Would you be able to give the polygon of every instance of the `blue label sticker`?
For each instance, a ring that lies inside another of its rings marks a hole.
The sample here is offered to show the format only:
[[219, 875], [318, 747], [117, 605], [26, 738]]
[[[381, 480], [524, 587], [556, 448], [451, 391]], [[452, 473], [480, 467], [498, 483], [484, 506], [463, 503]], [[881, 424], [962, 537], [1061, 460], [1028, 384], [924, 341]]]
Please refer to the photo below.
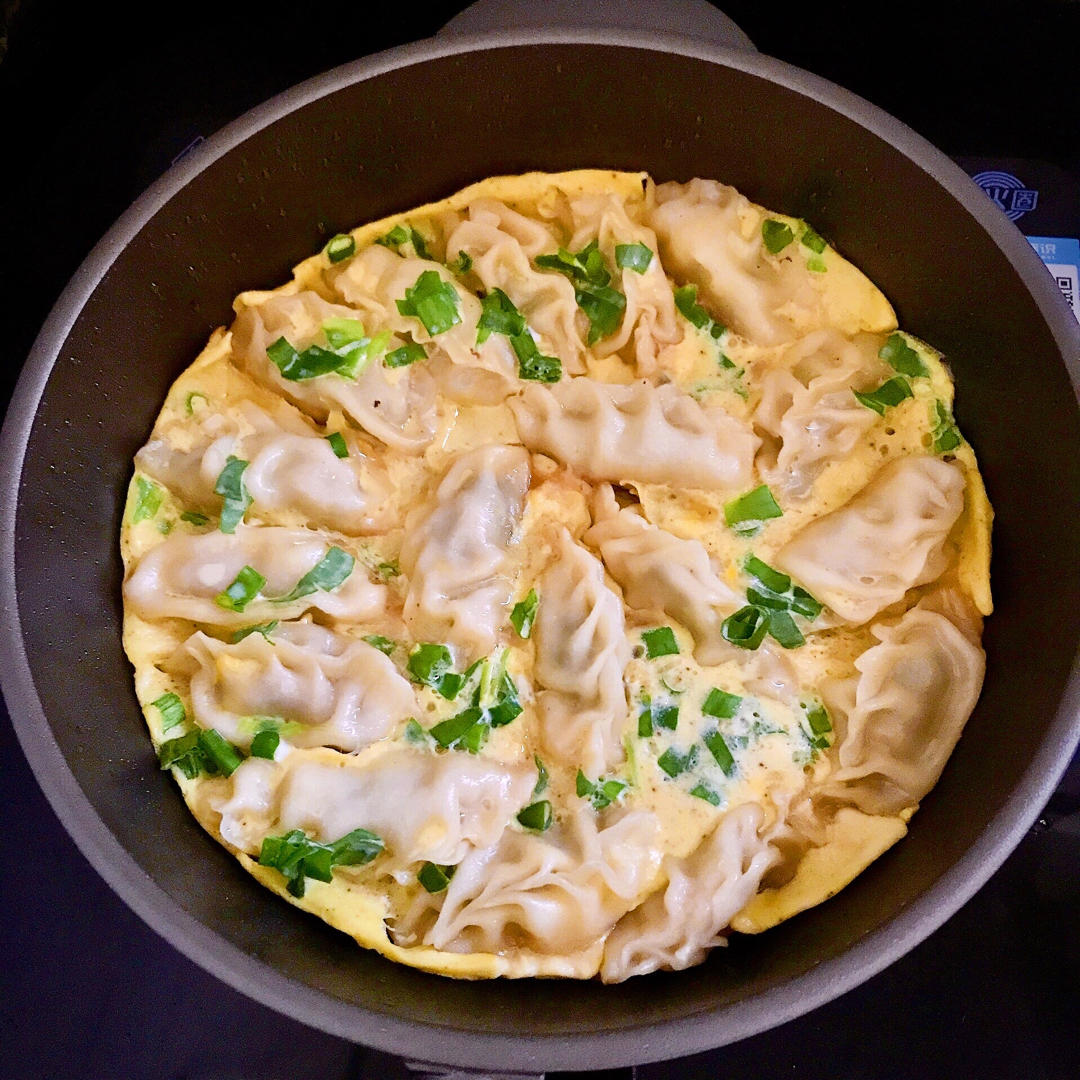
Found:
[[1016, 176], [1000, 170], [987, 170], [974, 175], [972, 179], [1002, 210], [1010, 220], [1017, 221], [1024, 213], [1034, 210], [1038, 203], [1038, 191], [1026, 188]]
[[1080, 322], [1080, 295], [1078, 295], [1078, 279], [1080, 279], [1080, 241], [1074, 238], [1033, 237], [1028, 237], [1029, 242], [1047, 267], [1076, 317]]

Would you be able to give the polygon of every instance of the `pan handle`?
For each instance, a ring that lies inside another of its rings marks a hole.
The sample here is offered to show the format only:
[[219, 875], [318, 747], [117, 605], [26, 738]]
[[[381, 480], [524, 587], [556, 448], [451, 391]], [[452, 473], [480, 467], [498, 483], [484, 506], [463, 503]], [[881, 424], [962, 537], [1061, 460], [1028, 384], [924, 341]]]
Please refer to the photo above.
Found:
[[438, 33], [439, 37], [528, 28], [547, 28], [629, 30], [673, 33], [693, 37], [712, 44], [756, 52], [754, 44], [732, 19], [715, 8], [706, 0], [668, 0], [663, 4], [646, 4], [636, 0], [544, 0], [543, 4], [531, 0], [477, 0], [448, 22]]

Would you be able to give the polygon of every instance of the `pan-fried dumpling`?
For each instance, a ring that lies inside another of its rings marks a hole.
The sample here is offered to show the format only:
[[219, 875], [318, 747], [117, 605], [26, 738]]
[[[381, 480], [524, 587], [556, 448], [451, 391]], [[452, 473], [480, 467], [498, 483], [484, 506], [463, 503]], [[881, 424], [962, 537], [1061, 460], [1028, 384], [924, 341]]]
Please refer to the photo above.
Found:
[[[456, 282], [445, 266], [427, 259], [403, 256], [383, 246], [372, 245], [344, 264], [341, 270], [331, 275], [331, 286], [351, 305], [355, 306], [365, 324], [406, 336], [423, 345], [443, 376], [442, 392], [459, 391], [454, 396], [466, 401], [490, 404], [498, 402], [514, 389], [517, 379], [517, 357], [502, 334], [492, 334], [482, 344], [477, 344], [478, 323], [482, 312], [481, 302], [472, 292]], [[398, 304], [425, 273], [435, 273], [454, 295], [457, 323], [432, 335], [418, 316], [401, 314]]]
[[347, 638], [311, 623], [284, 623], [270, 633], [253, 632], [231, 645], [198, 632], [185, 643], [184, 650], [196, 666], [189, 685], [195, 721], [202, 727], [214, 729], [244, 750], [263, 725], [281, 729], [292, 746], [329, 746], [354, 752], [392, 733], [417, 707], [415, 691], [386, 655], [363, 641]]
[[507, 604], [512, 590], [509, 554], [531, 477], [527, 453], [519, 447], [491, 445], [469, 451], [452, 462], [436, 489], [430, 505], [422, 505], [408, 518], [400, 562], [409, 584], [404, 611], [405, 620], [417, 640], [457, 644], [475, 657], [492, 651], [501, 626], [508, 622]]
[[582, 768], [594, 778], [622, 760], [622, 737], [629, 718], [622, 675], [631, 654], [624, 633], [625, 622], [621, 601], [605, 583], [603, 565], [563, 530], [559, 532], [554, 559], [539, 581], [540, 604], [533, 633], [536, 644], [535, 678], [542, 690], [537, 698], [543, 741], [547, 751], [563, 761]]
[[745, 600], [718, 577], [705, 548], [699, 541], [682, 539], [648, 522], [636, 507], [619, 510], [609, 487], [599, 491], [594, 503], [594, 525], [583, 537], [585, 543], [599, 552], [606, 568], [622, 589], [626, 606], [645, 612], [652, 611], [666, 614], [689, 630], [695, 642], [695, 654], [702, 664], [717, 663], [733, 649], [722, 638], [721, 627], [724, 618], [743, 606]]
[[[626, 305], [619, 328], [614, 334], [595, 343], [594, 352], [599, 358], [618, 353], [634, 361], [638, 374], [651, 377], [658, 369], [657, 359], [660, 349], [681, 339], [683, 333], [676, 315], [672, 289], [660, 261], [656, 234], [641, 222], [632, 220], [622, 199], [610, 194], [580, 196], [570, 201], [570, 211], [575, 230], [569, 246], [573, 252], [581, 249], [595, 239], [609, 266], [616, 268], [617, 286], [625, 296]], [[629, 267], [617, 269], [616, 246], [642, 244], [654, 255], [642, 273]]]
[[753, 458], [760, 441], [744, 422], [719, 409], [705, 407], [670, 384], [655, 388], [642, 381], [629, 386], [600, 383], [587, 378], [575, 378], [547, 387], [529, 385], [510, 402], [523, 443], [560, 461], [582, 476], [594, 480], [651, 482], [714, 489], [736, 489], [751, 484]]
[[[830, 776], [826, 792], [872, 814], [891, 814], [918, 803], [936, 783], [979, 695], [985, 670], [985, 655], [981, 647], [939, 612], [916, 606], [891, 625], [877, 624], [870, 630], [879, 643], [862, 653], [855, 662], [854, 700], [846, 717], [846, 730], [837, 752], [839, 768]], [[831, 698], [834, 707], [851, 694], [850, 688], [843, 688]]]
[[232, 456], [248, 462], [243, 472], [243, 484], [251, 500], [250, 514], [276, 524], [282, 515], [299, 514], [346, 534], [360, 535], [384, 530], [391, 524], [388, 481], [385, 472], [353, 445], [347, 457], [339, 458], [328, 441], [295, 419], [286, 430], [279, 426], [281, 416], [273, 417], [251, 402], [241, 402], [229, 420], [218, 414], [210, 415], [198, 432], [201, 441], [187, 450], [177, 449], [164, 439], [152, 440], [137, 454], [136, 465], [181, 495], [191, 505], [209, 509], [220, 504], [221, 497], [215, 494], [215, 484]]
[[645, 218], [658, 237], [661, 256], [669, 272], [700, 287], [699, 301], [727, 326], [756, 345], [775, 346], [830, 325], [844, 333], [891, 330], [896, 320], [886, 300], [863, 275], [832, 253], [816, 272], [808, 264], [812, 253], [790, 231], [785, 246], [773, 254], [764, 244], [763, 227], [770, 215], [729, 186], [697, 178], [686, 184], [668, 183], [655, 187], [654, 204]]
[[748, 802], [725, 814], [707, 839], [688, 857], [664, 861], [668, 884], [617, 923], [606, 943], [601, 971], [603, 982], [612, 983], [659, 969], [680, 970], [701, 962], [709, 948], [726, 943], [722, 933], [734, 917], [756, 893], [764, 875], [779, 859], [778, 851], [759, 835], [765, 817], [760, 806]]
[[470, 851], [458, 865], [434, 924], [425, 933], [423, 942], [448, 951], [491, 952], [520, 949], [563, 956], [596, 945], [651, 884], [660, 864], [659, 823], [653, 814], [640, 811], [627, 813], [599, 828], [592, 812], [586, 809], [542, 835], [507, 830], [495, 845]]
[[894, 460], [881, 469], [867, 487], [843, 507], [815, 521], [795, 536], [776, 556], [776, 564], [846, 621], [855, 624], [867, 622], [883, 609], [900, 600], [909, 589], [936, 579], [947, 566], [946, 538], [963, 509], [964, 478], [959, 468], [931, 456], [910, 456]]
[[[809, 334], [785, 352], [784, 366], [767, 368], [760, 380], [761, 397], [754, 414], [756, 427], [767, 435], [756, 462], [767, 480], [794, 498], [805, 498], [814, 480], [829, 463], [846, 457], [878, 419], [877, 413], [861, 404], [851, 391], [872, 389], [885, 379], [881, 375], [882, 363], [867, 342], [855, 343], [828, 329]], [[876, 337], [869, 344], [877, 345]]]
[[[434, 438], [436, 385], [424, 362], [388, 370], [381, 360], [372, 362], [354, 379], [332, 373], [305, 380], [286, 380], [266, 352], [282, 336], [297, 350], [325, 341], [323, 325], [334, 318], [356, 320], [359, 312], [349, 307], [327, 303], [316, 293], [306, 290], [293, 294], [274, 295], [249, 304], [238, 300], [238, 313], [232, 329], [233, 353], [240, 367], [260, 383], [279, 393], [321, 422], [332, 409], [340, 409], [364, 429], [392, 448], [406, 451], [422, 449]], [[379, 327], [367, 326], [367, 332], [374, 333]]]
[[[335, 545], [322, 535], [308, 530], [240, 525], [234, 533], [173, 534], [142, 557], [124, 587], [124, 598], [143, 619], [180, 618], [215, 626], [234, 627], [299, 617], [307, 610], [316, 610], [344, 622], [363, 620], [383, 610], [387, 588], [371, 583], [365, 569], [339, 548], [343, 556], [331, 557], [346, 577], [331, 589], [312, 587], [311, 591], [283, 601], [324, 560]], [[249, 566], [266, 581], [244, 605], [229, 604], [227, 592]]]
[[510, 231], [519, 226], [521, 216], [497, 201], [483, 200], [469, 208], [469, 216], [447, 237], [447, 252], [464, 252], [472, 258], [471, 272], [480, 280], [486, 290], [501, 289], [526, 319], [528, 326], [540, 336], [540, 352], [558, 356], [566, 373], [579, 374], [584, 372], [583, 356], [585, 345], [579, 326], [579, 314], [573, 287], [567, 278], [560, 274], [541, 272], [532, 266], [529, 256], [555, 250], [558, 244], [553, 234], [537, 222], [525, 232], [525, 245]]
[[[358, 759], [329, 750], [296, 750], [276, 766], [272, 794], [267, 797], [265, 780], [248, 785], [244, 772], [259, 759], [247, 759], [232, 776], [233, 797], [220, 808], [229, 807], [234, 835], [243, 835], [238, 819], [248, 816], [247, 836], [258, 837], [246, 850], [255, 851], [262, 837], [299, 829], [321, 841], [331, 842], [360, 827], [375, 833], [386, 843], [385, 869], [390, 870], [426, 860], [439, 864], [457, 864], [473, 846], [486, 847], [497, 840], [514, 814], [526, 803], [537, 778], [534, 765], [507, 765], [461, 753], [437, 754], [410, 748], [390, 748], [379, 754]], [[241, 791], [249, 794], [246, 802], [236, 798]]]

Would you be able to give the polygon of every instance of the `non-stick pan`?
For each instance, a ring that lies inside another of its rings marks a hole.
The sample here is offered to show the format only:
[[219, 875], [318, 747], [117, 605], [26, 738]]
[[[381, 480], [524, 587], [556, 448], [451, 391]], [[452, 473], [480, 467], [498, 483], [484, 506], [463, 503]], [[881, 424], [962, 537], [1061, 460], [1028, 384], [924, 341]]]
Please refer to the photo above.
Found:
[[[655, 35], [525, 32], [420, 44], [346, 66], [282, 95], [226, 128], [152, 187], [94, 250], [54, 309], [27, 364], [2, 433], [2, 687], [25, 751], [54, 807], [88, 858], [135, 910], [181, 951], [251, 996], [324, 1030], [428, 1061], [507, 1069], [607, 1067], [692, 1053], [746, 1036], [812, 1008], [869, 977], [933, 930], [987, 879], [1030, 824], [1056, 783], [1080, 732], [1078, 709], [1080, 434], [1075, 392], [1080, 333], [1047, 273], [1018, 232], [946, 158], [884, 113], [819, 79], [767, 58]], [[588, 166], [649, 170], [657, 179], [721, 178], [765, 206], [807, 218], [886, 291], [905, 328], [945, 350], [958, 382], [957, 418], [978, 453], [997, 515], [993, 572], [997, 611], [986, 627], [988, 670], [984, 694], [941, 781], [913, 820], [910, 836], [832, 901], [758, 938], [738, 939], [694, 971], [647, 976], [617, 987], [555, 981], [455, 983], [388, 963], [259, 888], [192, 820], [170, 778], [157, 770], [120, 643], [120, 566], [117, 537], [132, 454], [146, 438], [170, 381], [191, 361], [213, 327], [229, 321], [234, 293], [285, 281], [291, 266], [347, 226], [438, 198], [488, 174]]]

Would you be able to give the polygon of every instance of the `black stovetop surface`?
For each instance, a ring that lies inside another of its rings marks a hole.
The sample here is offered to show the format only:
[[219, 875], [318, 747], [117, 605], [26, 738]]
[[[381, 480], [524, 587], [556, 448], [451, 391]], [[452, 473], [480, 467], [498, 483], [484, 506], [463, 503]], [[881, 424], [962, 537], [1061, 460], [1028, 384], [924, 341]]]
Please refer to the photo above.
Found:
[[[0, 209], [0, 296], [4, 296], [0, 406], [5, 404], [34, 336], [71, 274], [116, 217], [187, 145], [292, 84], [361, 55], [430, 35], [465, 4], [416, 2], [383, 12], [376, 25], [368, 3], [319, 0], [301, 3], [161, 0], [157, 5], [63, 3], [58, 0], [0, 0], [0, 29], [7, 26], [7, 54], [0, 64]], [[6, 855], [0, 875], [2, 970], [0, 977], [0, 1075], [15, 1080], [77, 1078], [88, 1080], [365, 1080], [404, 1075], [394, 1060], [302, 1026], [232, 991], [172, 949], [122, 903], [77, 851], [39, 791], [0, 706], [0, 796]], [[866, 984], [802, 1018], [720, 1051], [634, 1069], [638, 1077], [831, 1080], [981, 1077], [1063, 1080], [1080, 1076], [1080, 766], [1075, 761], [1045, 812], [997, 874], [961, 911], [916, 949]], [[1074, 51], [1080, 38], [1080, 3], [1070, 0], [967, 4], [963, 15], [916, 3], [884, 11], [888, 34], [863, 9], [833, 1], [806, 5], [794, 16], [755, 2], [720, 3], [763, 51], [832, 79], [892, 112], [973, 170], [998, 161], [1037, 174], [1044, 188], [1080, 174], [1080, 145]], [[1080, 232], [1080, 201], [1060, 188], [1055, 232], [1041, 219], [1025, 232], [1076, 237]], [[630, 1078], [630, 1068], [593, 1076]]]

